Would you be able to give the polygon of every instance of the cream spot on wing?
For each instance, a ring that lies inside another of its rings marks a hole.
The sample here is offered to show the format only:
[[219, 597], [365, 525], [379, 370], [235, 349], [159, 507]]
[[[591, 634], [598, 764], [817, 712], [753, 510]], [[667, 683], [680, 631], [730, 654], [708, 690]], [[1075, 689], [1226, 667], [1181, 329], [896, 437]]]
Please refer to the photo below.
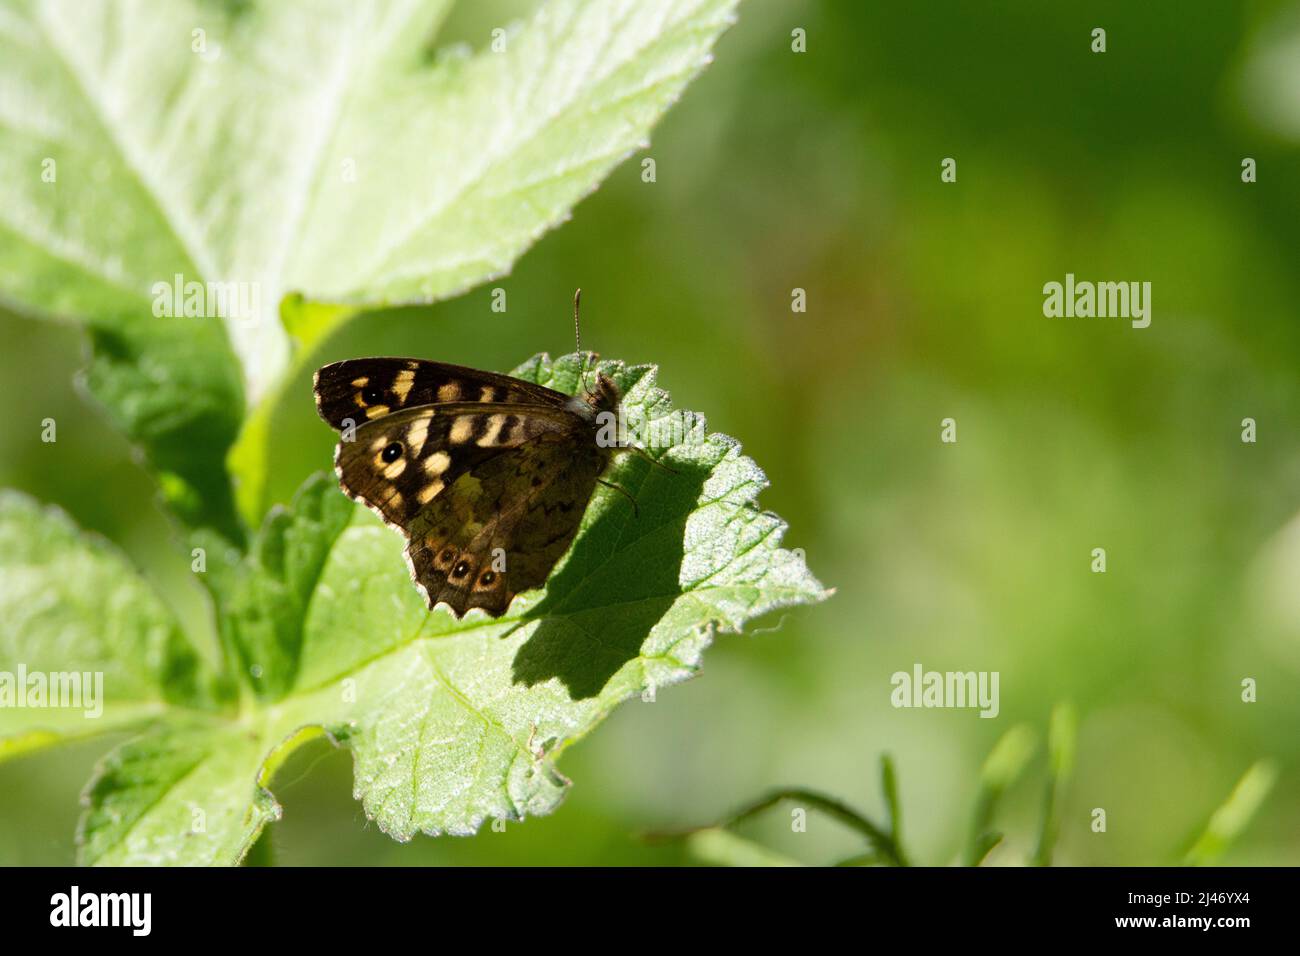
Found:
[[425, 418], [412, 423], [407, 433], [407, 444], [413, 456], [418, 456], [427, 438], [429, 419]]
[[436, 480], [429, 483], [422, 488], [417, 495], [418, 499], [421, 504], [426, 504], [436, 496], [441, 491], [444, 486], [444, 482]]
[[409, 360], [406, 364], [406, 368], [413, 371], [418, 369], [419, 365], [418, 361], [413, 360]]
[[404, 402], [413, 385], [415, 376], [415, 372], [409, 369], [407, 369], [398, 373], [392, 385], [392, 390], [397, 396], [400, 402]]
[[402, 494], [397, 491], [393, 491], [389, 499], [388, 504], [389, 510], [398, 511], [402, 509], [404, 501]]
[[479, 401], [486, 402], [490, 402], [494, 400], [495, 391], [496, 391], [494, 386], [481, 386]]
[[425, 472], [431, 475], [440, 475], [444, 473], [450, 464], [450, 457], [446, 451], [437, 451], [427, 458], [424, 463]]
[[390, 408], [386, 405], [374, 405], [366, 408], [366, 417], [373, 419], [388, 414]]
[[450, 433], [450, 441], [454, 444], [459, 444], [468, 441], [473, 431], [473, 417], [466, 415], [456, 419], [452, 426]]
[[506, 420], [507, 415], [501, 414], [490, 415], [487, 429], [484, 435], [477, 440], [476, 444], [480, 447], [490, 447], [496, 444], [497, 439]]
[[388, 444], [388, 436], [380, 435], [372, 442], [371, 447], [372, 451], [378, 451]]
[[357, 388], [362, 388], [369, 383], [369, 376], [363, 376], [352, 380], [351, 385]]
[[402, 457], [387, 465], [384, 470], [385, 477], [389, 479], [394, 479], [401, 475], [406, 467], [406, 458]]
[[459, 385], [453, 382], [442, 385], [438, 388], [437, 395], [438, 402], [452, 402], [456, 401], [460, 398], [461, 392]]

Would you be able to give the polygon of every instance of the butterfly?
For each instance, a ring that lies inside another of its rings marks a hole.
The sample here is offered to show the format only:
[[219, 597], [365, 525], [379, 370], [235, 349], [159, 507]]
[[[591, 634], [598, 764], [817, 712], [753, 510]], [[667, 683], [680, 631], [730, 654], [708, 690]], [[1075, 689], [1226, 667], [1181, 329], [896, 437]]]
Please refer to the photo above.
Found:
[[541, 586], [572, 542], [591, 497], [618, 446], [609, 436], [622, 395], [606, 374], [596, 373], [589, 389], [575, 396], [493, 372], [413, 358], [359, 358], [326, 365], [315, 372], [314, 389], [319, 416], [343, 435], [335, 451], [335, 468], [343, 493], [371, 508], [407, 539], [405, 554], [412, 579], [430, 608], [445, 603], [457, 618], [477, 606], [495, 618], [505, 612], [516, 593]]

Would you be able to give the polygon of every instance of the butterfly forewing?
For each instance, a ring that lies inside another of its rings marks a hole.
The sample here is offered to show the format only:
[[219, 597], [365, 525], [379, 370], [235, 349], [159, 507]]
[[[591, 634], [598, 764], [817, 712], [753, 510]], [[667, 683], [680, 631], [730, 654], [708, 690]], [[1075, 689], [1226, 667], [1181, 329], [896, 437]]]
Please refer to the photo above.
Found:
[[514, 403], [450, 403], [413, 407], [381, 417], [358, 428], [353, 441], [340, 441], [336, 454], [336, 468], [343, 491], [377, 511], [386, 521], [402, 527], [469, 469], [507, 449], [518, 448], [546, 432], [568, 432], [574, 430], [574, 415], [561, 409]]
[[315, 390], [318, 411], [321, 417], [335, 429], [342, 430], [350, 422], [357, 426], [407, 408], [450, 402], [506, 402], [561, 407], [569, 397], [562, 393], [506, 376], [461, 366], [404, 358], [364, 358], [338, 362], [323, 367], [316, 373]]

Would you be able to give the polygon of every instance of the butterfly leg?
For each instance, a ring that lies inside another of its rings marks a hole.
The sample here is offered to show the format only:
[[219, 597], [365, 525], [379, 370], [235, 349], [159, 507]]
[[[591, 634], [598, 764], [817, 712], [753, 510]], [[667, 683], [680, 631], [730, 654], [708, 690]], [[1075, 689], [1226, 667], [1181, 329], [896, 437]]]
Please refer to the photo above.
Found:
[[644, 449], [635, 445], [626, 445], [621, 449], [632, 452], [649, 463], [666, 471], [671, 474], [677, 474], [677, 471], [666, 465], [652, 456]]
[[634, 517], [639, 518], [639, 508], [634, 496], [625, 489], [614, 483], [598, 478], [597, 482], [618, 492], [628, 499], [632, 504], [634, 511]]
[[509, 637], [517, 630], [530, 622], [525, 619], [519, 619], [512, 624], [505, 632], [500, 635], [500, 639], [503, 640]]

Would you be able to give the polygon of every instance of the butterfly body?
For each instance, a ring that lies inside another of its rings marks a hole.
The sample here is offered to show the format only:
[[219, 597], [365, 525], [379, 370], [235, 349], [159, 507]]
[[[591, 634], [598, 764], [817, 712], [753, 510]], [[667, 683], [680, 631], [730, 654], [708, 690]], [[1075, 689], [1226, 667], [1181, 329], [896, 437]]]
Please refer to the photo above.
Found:
[[407, 538], [406, 557], [412, 578], [431, 608], [445, 603], [458, 617], [474, 606], [498, 617], [518, 592], [541, 586], [572, 541], [597, 483], [616, 447], [601, 440], [606, 414], [618, 410], [619, 390], [607, 376], [596, 374], [590, 391], [576, 397], [507, 376], [455, 365], [403, 358], [370, 358], [344, 361], [320, 368], [314, 382], [320, 417], [343, 434], [335, 453], [335, 467], [343, 492], [371, 508]]

